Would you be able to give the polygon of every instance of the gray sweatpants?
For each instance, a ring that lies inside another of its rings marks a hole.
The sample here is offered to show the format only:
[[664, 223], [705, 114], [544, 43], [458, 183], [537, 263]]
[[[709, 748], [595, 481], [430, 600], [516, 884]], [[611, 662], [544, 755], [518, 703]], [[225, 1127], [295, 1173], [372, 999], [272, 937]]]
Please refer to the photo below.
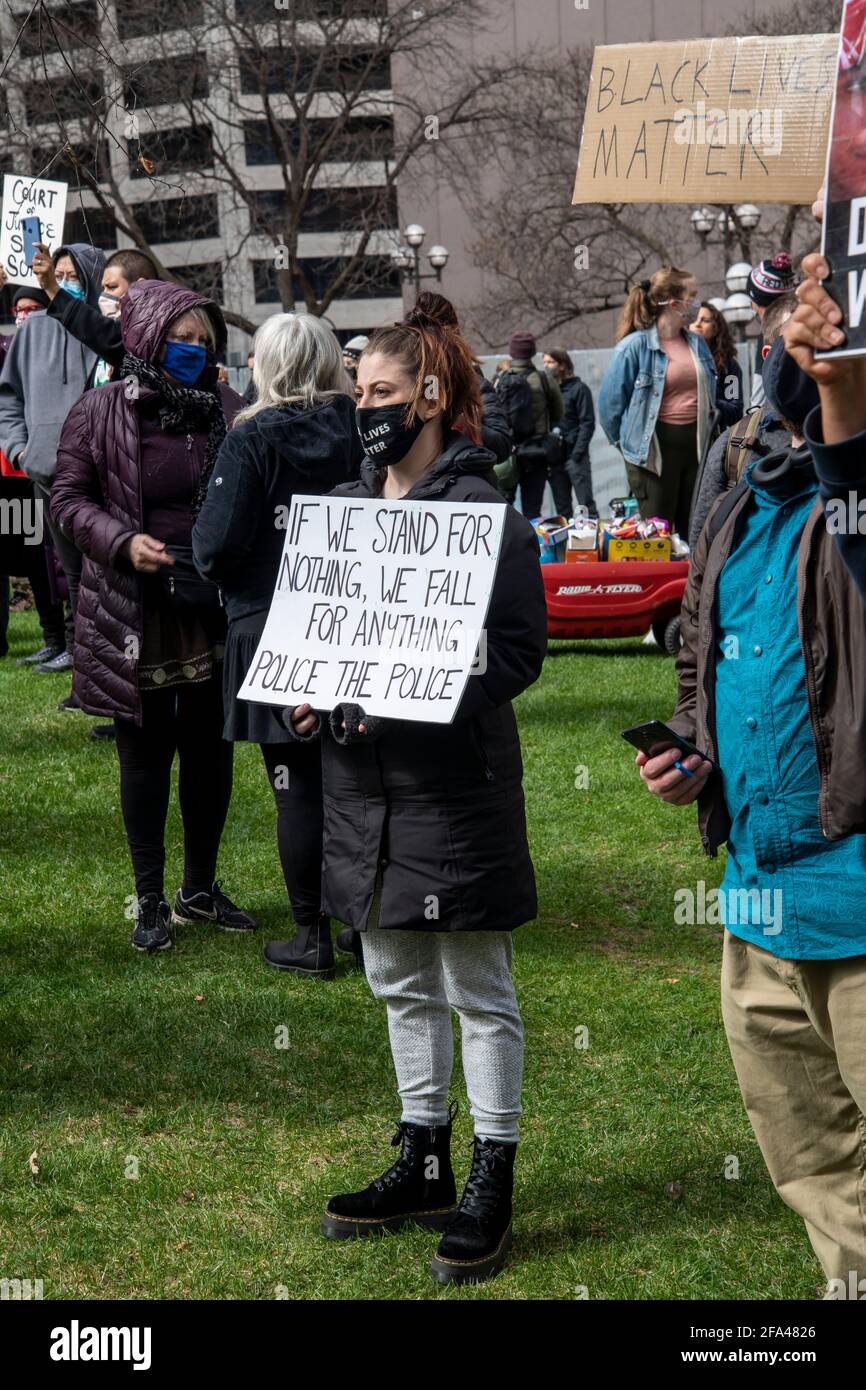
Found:
[[453, 1065], [452, 1008], [460, 1020], [463, 1068], [476, 1135], [502, 1142], [517, 1142], [523, 1063], [523, 1030], [511, 972], [512, 944], [510, 931], [440, 933], [370, 928], [363, 935], [364, 965], [373, 994], [386, 1002], [390, 1040], [405, 1122], [421, 1125], [444, 1125], [448, 1119], [448, 1098]]

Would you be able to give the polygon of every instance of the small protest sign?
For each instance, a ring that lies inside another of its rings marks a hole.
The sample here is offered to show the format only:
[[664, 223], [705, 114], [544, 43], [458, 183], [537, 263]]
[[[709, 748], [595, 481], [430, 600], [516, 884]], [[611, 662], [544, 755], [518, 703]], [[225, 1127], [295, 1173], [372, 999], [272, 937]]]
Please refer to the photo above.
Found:
[[286, 536], [274, 594], [263, 634], [239, 697], [253, 702], [287, 707], [305, 703], [325, 712], [344, 702], [360, 704], [368, 715], [445, 724], [453, 719], [471, 672], [483, 673], [486, 649], [484, 629], [502, 539], [506, 506], [493, 504], [295, 496], [286, 519]]
[[0, 263], [5, 269], [9, 283], [36, 288], [39, 284], [37, 277], [28, 269], [24, 259], [24, 243], [20, 224], [23, 218], [38, 217], [42, 227], [42, 240], [52, 251], [62, 244], [68, 189], [68, 183], [11, 174], [6, 174], [3, 179], [2, 224], [0, 231]]
[[837, 38], [832, 35], [736, 37], [596, 47], [591, 73], [573, 203], [689, 203], [734, 204], [738, 202], [801, 204], [813, 202], [821, 185], [834, 84]]
[[831, 276], [825, 286], [843, 312], [846, 341], [841, 348], [815, 353], [818, 358], [862, 355], [866, 350], [866, 0], [848, 0], [843, 9], [834, 98], [827, 155], [825, 209], [822, 238], [822, 251], [831, 268]]

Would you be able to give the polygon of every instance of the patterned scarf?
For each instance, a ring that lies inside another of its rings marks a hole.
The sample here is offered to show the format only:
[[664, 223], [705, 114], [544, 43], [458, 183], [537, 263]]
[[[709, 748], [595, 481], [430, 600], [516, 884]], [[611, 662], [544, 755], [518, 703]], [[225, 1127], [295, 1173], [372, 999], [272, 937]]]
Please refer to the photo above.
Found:
[[161, 428], [168, 433], [196, 433], [208, 430], [208, 436], [203, 467], [192, 502], [192, 514], [195, 519], [202, 506], [216, 459], [227, 432], [226, 423], [221, 399], [216, 388], [212, 391], [175, 385], [154, 365], [127, 353], [124, 358], [120, 373], [120, 378], [135, 378], [139, 384], [152, 390], [158, 397], [158, 411]]

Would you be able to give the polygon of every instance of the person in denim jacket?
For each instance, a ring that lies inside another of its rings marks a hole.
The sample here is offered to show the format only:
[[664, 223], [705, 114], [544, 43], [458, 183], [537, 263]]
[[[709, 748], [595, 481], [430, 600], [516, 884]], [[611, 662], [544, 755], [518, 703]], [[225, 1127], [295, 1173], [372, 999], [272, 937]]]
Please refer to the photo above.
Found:
[[700, 307], [696, 279], [687, 272], [667, 265], [630, 291], [621, 315], [616, 350], [603, 379], [598, 404], [599, 420], [610, 442], [618, 448], [624, 457], [629, 485], [643, 517], [663, 516], [681, 536], [687, 536], [690, 507], [699, 463], [708, 436], [716, 392], [716, 371], [712, 356], [703, 338], [687, 330]]

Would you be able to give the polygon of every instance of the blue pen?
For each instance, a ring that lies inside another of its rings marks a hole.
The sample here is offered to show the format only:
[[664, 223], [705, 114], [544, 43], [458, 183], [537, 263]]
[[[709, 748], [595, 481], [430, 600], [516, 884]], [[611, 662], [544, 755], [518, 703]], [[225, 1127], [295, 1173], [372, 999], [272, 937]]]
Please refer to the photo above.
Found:
[[689, 777], [694, 777], [694, 773], [686, 768], [678, 759], [673, 765], [676, 768], [685, 775]]

